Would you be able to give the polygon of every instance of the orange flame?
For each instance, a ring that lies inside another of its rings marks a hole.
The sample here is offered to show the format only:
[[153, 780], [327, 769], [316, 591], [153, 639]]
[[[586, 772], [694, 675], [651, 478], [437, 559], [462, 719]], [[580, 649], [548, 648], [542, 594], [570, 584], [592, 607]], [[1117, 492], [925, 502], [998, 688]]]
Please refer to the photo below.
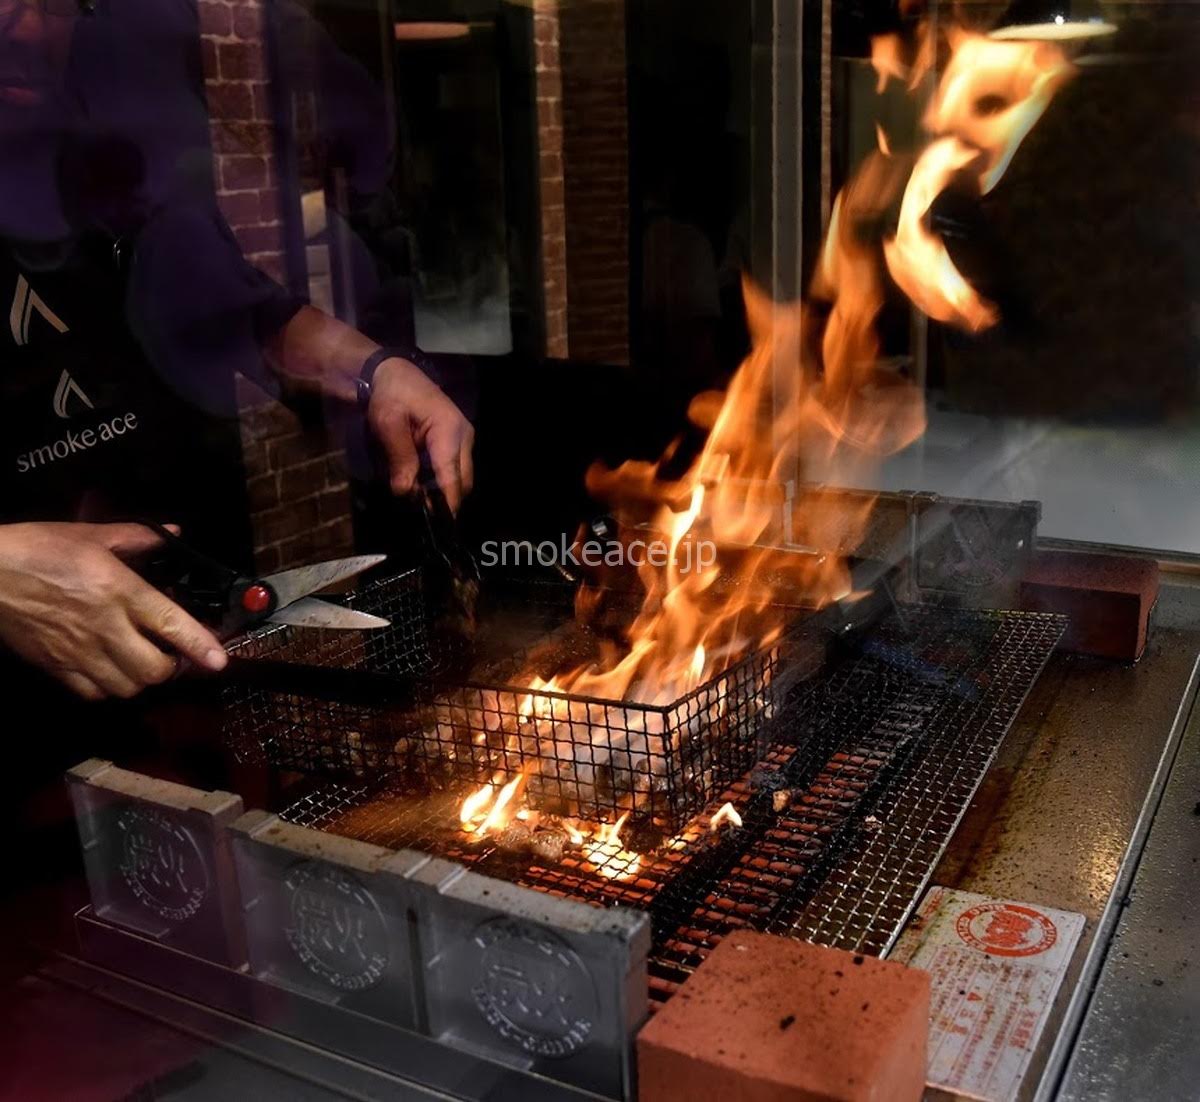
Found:
[[[668, 706], [747, 655], [780, 639], [798, 602], [816, 608], [852, 593], [845, 557], [859, 545], [870, 514], [869, 496], [856, 508], [813, 489], [787, 514], [783, 486], [818, 482], [831, 467], [841, 481], [861, 483], [862, 469], [915, 440], [925, 429], [923, 394], [897, 365], [882, 359], [876, 321], [890, 291], [887, 276], [929, 317], [976, 332], [998, 322], [998, 310], [969, 284], [928, 222], [936, 197], [959, 178], [984, 193], [996, 185], [1020, 144], [1072, 70], [1062, 51], [1051, 43], [997, 41], [956, 29], [946, 36], [951, 55], [922, 120], [931, 137], [915, 159], [894, 152], [884, 131], [835, 202], [808, 303], [776, 303], [746, 280], [743, 293], [752, 348], [723, 394], [702, 393], [690, 404], [688, 419], [707, 433], [700, 451], [684, 469], [678, 440], [658, 462], [629, 461], [614, 469], [592, 466], [587, 486], [624, 520], [662, 538], [666, 556], [636, 565], [642, 603], [623, 640], [589, 662], [558, 670], [548, 681], [529, 672], [516, 730], [498, 732], [531, 766], [497, 792], [500, 779], [469, 797], [459, 817], [483, 833], [507, 822], [521, 796], [596, 790], [601, 783], [629, 809], [640, 808], [657, 778], [626, 763], [662, 760], [667, 728], [662, 713], [624, 709], [621, 700]], [[940, 39], [926, 24], [910, 51], [896, 34], [872, 42], [872, 58], [881, 91], [893, 78], [916, 90], [935, 71]], [[567, 827], [601, 876], [634, 876], [640, 859], [620, 842], [628, 810], [612, 825]], [[613, 701], [609, 706], [535, 695], [541, 690]], [[584, 616], [600, 599], [583, 587], [576, 610]], [[728, 804], [712, 817], [710, 828], [739, 819]], [[878, 236], [899, 200], [896, 234]], [[708, 561], [694, 554], [703, 542], [716, 549]], [[594, 745], [580, 747], [580, 731], [593, 731]], [[612, 745], [613, 731], [622, 731], [623, 746]]]
[[516, 817], [523, 817], [517, 803], [527, 782], [527, 774], [521, 773], [506, 783], [497, 791], [498, 780], [483, 786], [465, 798], [460, 808], [459, 819], [463, 830], [483, 835], [503, 830]]
[[494, 784], [486, 784], [475, 792], [467, 796], [460, 809], [460, 821], [466, 830], [474, 830], [473, 820], [490, 805], [495, 789]]
[[934, 319], [978, 332], [998, 322], [997, 308], [980, 296], [955, 267], [943, 243], [926, 225], [934, 201], [960, 173], [973, 180], [980, 193], [987, 193], [998, 183], [1020, 144], [1044, 112], [1058, 89], [1074, 72], [1061, 48], [1046, 42], [999, 41], [954, 28], [948, 34], [952, 54], [924, 117], [924, 126], [935, 136], [916, 162], [902, 202], [896, 236], [884, 244], [885, 259], [891, 276], [917, 307]]
[[588, 860], [602, 876], [611, 879], [630, 879], [637, 875], [641, 861], [641, 855], [625, 849], [620, 837], [620, 833], [629, 815], [627, 810], [612, 824], [602, 825], [595, 837], [585, 845], [585, 852]]
[[901, 60], [902, 45], [899, 35], [892, 33], [883, 35], [874, 36], [871, 41], [871, 63], [877, 74], [876, 93], [883, 93], [890, 77], [902, 81], [908, 74], [908, 70]]
[[1027, 41], [1000, 41], [954, 28], [948, 32], [952, 55], [924, 117], [924, 125], [932, 134], [953, 136], [984, 156], [979, 179], [981, 192], [987, 193], [999, 182], [1021, 142], [1041, 117], [1057, 91], [1076, 72], [1061, 47], [1049, 42]]
[[526, 774], [522, 773], [506, 784], [500, 791], [479, 829], [480, 834], [501, 830], [510, 822], [517, 808], [511, 804], [519, 796], [526, 782]]
[[884, 253], [891, 275], [917, 307], [936, 320], [958, 324], [974, 332], [990, 327], [999, 319], [995, 307], [980, 296], [955, 267], [942, 240], [927, 229], [925, 222], [931, 206], [959, 170], [977, 159], [979, 153], [956, 138], [943, 138], [928, 146], [916, 164], [902, 202], [896, 236], [884, 244]]

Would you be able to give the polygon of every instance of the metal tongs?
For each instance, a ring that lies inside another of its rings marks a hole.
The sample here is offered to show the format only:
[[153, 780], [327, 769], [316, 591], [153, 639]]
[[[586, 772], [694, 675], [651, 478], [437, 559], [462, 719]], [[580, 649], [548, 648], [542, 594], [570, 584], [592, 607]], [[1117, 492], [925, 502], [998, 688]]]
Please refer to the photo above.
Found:
[[147, 565], [146, 579], [169, 595], [192, 615], [213, 629], [223, 640], [238, 636], [263, 623], [284, 624], [300, 627], [332, 629], [375, 629], [390, 626], [388, 619], [319, 599], [312, 595], [376, 566], [388, 557], [380, 554], [347, 557], [304, 566], [261, 577], [250, 577], [208, 556], [159, 523], [140, 521], [164, 540], [164, 550]]
[[481, 575], [478, 564], [461, 539], [458, 522], [441, 492], [435, 485], [430, 485], [418, 496], [424, 523], [424, 540], [426, 555], [425, 577], [427, 598], [432, 630], [443, 661], [457, 665], [466, 662], [477, 631], [477, 607], [480, 591]]

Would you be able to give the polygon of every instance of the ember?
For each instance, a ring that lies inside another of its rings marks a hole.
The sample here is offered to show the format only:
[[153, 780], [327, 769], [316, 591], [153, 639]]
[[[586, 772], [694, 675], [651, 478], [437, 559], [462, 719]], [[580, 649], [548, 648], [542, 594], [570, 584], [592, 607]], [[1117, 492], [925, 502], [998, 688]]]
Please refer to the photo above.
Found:
[[726, 802], [712, 816], [709, 823], [710, 831], [717, 832], [723, 823], [727, 823], [734, 827], [741, 827], [743, 823], [742, 817], [730, 802]]

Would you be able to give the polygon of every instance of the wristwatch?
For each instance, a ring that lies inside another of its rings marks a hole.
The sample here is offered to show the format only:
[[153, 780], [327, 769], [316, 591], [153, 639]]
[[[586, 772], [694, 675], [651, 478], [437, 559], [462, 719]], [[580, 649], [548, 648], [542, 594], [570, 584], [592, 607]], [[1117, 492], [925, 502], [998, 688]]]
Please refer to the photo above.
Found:
[[370, 403], [374, 376], [379, 366], [385, 361], [392, 358], [400, 358], [412, 363], [428, 376], [434, 378], [430, 363], [420, 351], [414, 347], [387, 346], [379, 348], [369, 355], [363, 364], [356, 381], [358, 407], [365, 413]]

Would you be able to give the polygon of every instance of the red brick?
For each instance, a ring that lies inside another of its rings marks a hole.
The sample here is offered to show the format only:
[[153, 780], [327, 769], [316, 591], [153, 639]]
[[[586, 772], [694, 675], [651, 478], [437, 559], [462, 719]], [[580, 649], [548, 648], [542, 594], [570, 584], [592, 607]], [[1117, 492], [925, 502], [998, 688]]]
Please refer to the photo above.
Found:
[[258, 43], [233, 42], [219, 44], [218, 55], [220, 76], [224, 80], [234, 80], [238, 81], [260, 79], [264, 73], [264, 60], [262, 48]]
[[235, 228], [235, 235], [244, 253], [250, 255], [280, 249], [282, 245], [282, 234], [281, 227], [277, 224], [262, 224], [249, 226], [239, 226]]
[[264, 197], [259, 191], [242, 191], [221, 195], [220, 200], [221, 211], [228, 223], [234, 227], [258, 224], [263, 220]]
[[263, 190], [260, 194], [260, 204], [261, 220], [263, 224], [281, 224], [282, 220], [280, 216], [279, 201], [280, 197], [278, 189], [273, 186]]
[[221, 185], [224, 190], [232, 192], [244, 190], [257, 190], [268, 186], [270, 179], [267, 159], [262, 156], [233, 154], [220, 157]]
[[257, 83], [252, 85], [253, 106], [253, 117], [259, 121], [271, 122], [273, 117], [270, 96], [270, 90], [268, 85], [264, 83]]
[[320, 442], [307, 435], [293, 433], [272, 439], [268, 443], [268, 452], [271, 469], [281, 471], [313, 459], [321, 454]]
[[285, 283], [287, 279], [286, 267], [283, 256], [278, 251], [248, 254], [245, 259], [253, 266], [279, 283]]
[[277, 543], [266, 547], [260, 547], [255, 550], [255, 568], [261, 574], [268, 574], [278, 571], [281, 567], [281, 559], [280, 548]]
[[324, 559], [347, 553], [353, 548], [353, 527], [348, 513], [339, 517], [331, 523], [323, 525], [312, 532], [312, 551], [315, 557]]
[[280, 503], [279, 480], [277, 475], [273, 473], [248, 478], [246, 483], [248, 504], [252, 512], [261, 512], [277, 507]]
[[318, 512], [315, 498], [309, 498], [304, 500], [288, 502], [274, 509], [264, 511], [256, 515], [253, 522], [256, 543], [266, 545], [297, 537], [299, 534], [311, 531], [318, 524]]
[[540, 189], [543, 208], [548, 207], [562, 208], [564, 204], [564, 186], [561, 178], [550, 177], [542, 179]]
[[253, 116], [253, 100], [250, 84], [222, 81], [209, 83], [207, 90], [207, 98], [210, 116], [215, 120], [250, 120]]
[[256, 387], [248, 387], [244, 395], [239, 395], [244, 434], [262, 442], [265, 447], [267, 441], [297, 435], [295, 415], [271, 396], [264, 393]]
[[243, 2], [236, 5], [233, 12], [233, 32], [238, 38], [246, 40], [260, 40], [262, 33], [262, 12], [257, 4]]
[[318, 558], [311, 530], [279, 542], [278, 550], [281, 569], [310, 564]]
[[217, 44], [211, 39], [202, 37], [201, 44], [202, 67], [206, 78], [212, 80], [218, 78]]
[[537, 106], [540, 142], [544, 142], [548, 129], [553, 128], [561, 136], [560, 130], [562, 117], [560, 101], [554, 97], [539, 97]]
[[280, 473], [282, 499], [292, 500], [314, 495], [325, 489], [327, 484], [326, 475], [326, 460], [322, 457], [317, 457], [284, 469]]
[[343, 555], [353, 550], [353, 532], [350, 520], [347, 516], [332, 524], [311, 528], [281, 543], [280, 548], [281, 566], [286, 567], [306, 564], [326, 558]]
[[274, 152], [274, 136], [269, 125], [255, 120], [236, 120], [226, 119], [215, 121], [212, 127], [213, 150], [219, 155], [242, 154], [269, 156]]
[[1150, 615], [1157, 600], [1159, 588], [1159, 566], [1153, 560], [1087, 553], [1040, 551], [1035, 554], [1020, 587], [1020, 604], [1023, 609], [1067, 614], [1069, 623], [1060, 646], [1067, 650], [1127, 662], [1135, 661], [1142, 656], [1148, 639]]
[[638, 1035], [639, 1102], [693, 1102], [697, 1099], [718, 1098], [749, 1102], [838, 1102], [870, 1099], [874, 1102], [915, 1102], [924, 1095], [930, 983], [925, 973], [896, 964], [775, 936], [742, 931], [727, 937]]
[[344, 454], [340, 451], [333, 451], [325, 456], [327, 483], [331, 486], [336, 486], [346, 484], [347, 474], [347, 466]]
[[233, 10], [230, 4], [217, 0], [199, 0], [199, 23], [202, 36], [226, 37], [232, 33], [233, 23]]
[[243, 464], [248, 477], [256, 477], [270, 472], [266, 446], [265, 442], [246, 438], [245, 432], [243, 430], [242, 451]]
[[322, 524], [341, 520], [350, 516], [350, 498], [348, 485], [344, 484], [327, 490], [318, 496], [318, 511], [319, 519]]
[[556, 17], [545, 14], [534, 14], [534, 41], [538, 44], [558, 44], [558, 21]]

